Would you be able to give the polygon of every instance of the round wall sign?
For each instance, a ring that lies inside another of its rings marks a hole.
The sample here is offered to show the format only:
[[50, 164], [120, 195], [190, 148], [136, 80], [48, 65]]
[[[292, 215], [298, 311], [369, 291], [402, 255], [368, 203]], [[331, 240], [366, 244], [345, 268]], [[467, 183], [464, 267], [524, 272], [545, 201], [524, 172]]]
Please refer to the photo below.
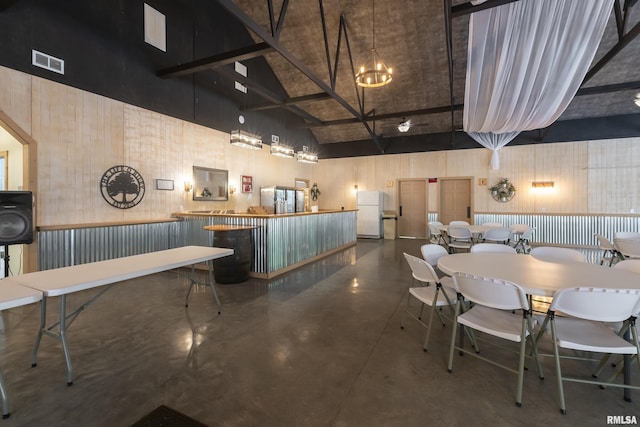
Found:
[[145, 188], [144, 181], [140, 173], [131, 167], [122, 165], [118, 165], [110, 168], [104, 173], [100, 181], [100, 187], [103, 198], [111, 205], [120, 209], [127, 209], [135, 206], [144, 198]]

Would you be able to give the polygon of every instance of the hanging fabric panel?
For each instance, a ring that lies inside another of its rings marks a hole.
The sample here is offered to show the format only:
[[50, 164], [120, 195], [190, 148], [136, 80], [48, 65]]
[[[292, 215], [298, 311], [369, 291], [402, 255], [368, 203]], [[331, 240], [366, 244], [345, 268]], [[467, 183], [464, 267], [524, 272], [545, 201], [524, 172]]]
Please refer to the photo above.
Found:
[[547, 127], [561, 115], [574, 97], [592, 62], [612, 10], [613, 0], [521, 0], [472, 14], [470, 19], [467, 69], [463, 123], [465, 131], [482, 145], [493, 151], [492, 164], [495, 168], [499, 163], [497, 151], [512, 140], [519, 132]]

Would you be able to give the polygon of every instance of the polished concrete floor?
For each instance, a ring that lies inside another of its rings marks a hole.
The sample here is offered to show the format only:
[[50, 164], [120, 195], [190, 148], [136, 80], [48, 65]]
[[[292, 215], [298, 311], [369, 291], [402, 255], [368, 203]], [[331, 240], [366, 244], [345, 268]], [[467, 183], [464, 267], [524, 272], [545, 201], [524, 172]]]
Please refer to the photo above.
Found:
[[[30, 357], [39, 319], [38, 304], [4, 311], [4, 333], [0, 335], [0, 362], [12, 407], [11, 417], [0, 421], [0, 426], [129, 426], [162, 404], [211, 426], [530, 426], [555, 425], [607, 426], [607, 416], [640, 416], [640, 392], [635, 393], [633, 403], [623, 402], [621, 390], [569, 383], [565, 388], [568, 414], [559, 414], [555, 380], [550, 358], [544, 361], [546, 380], [540, 381], [533, 370], [526, 373], [523, 407], [514, 405], [515, 375], [470, 357], [455, 357], [453, 373], [447, 373], [446, 362], [451, 328], [438, 326], [433, 331], [429, 352], [422, 352], [423, 327], [408, 318], [404, 331], [399, 328], [411, 274], [401, 252], [419, 255], [420, 240], [360, 240], [356, 246], [270, 281], [254, 279], [240, 285], [218, 285], [223, 314], [218, 315], [210, 291], [201, 286], [192, 297], [188, 308], [183, 307], [188, 280], [172, 271], [118, 284], [80, 314], [68, 331], [75, 376], [74, 385], [67, 387], [63, 355], [58, 341], [44, 337], [36, 369], [30, 367]], [[514, 358], [484, 345], [483, 353], [515, 362]], [[70, 306], [82, 304], [92, 293], [77, 293], [70, 298]], [[55, 298], [48, 311], [55, 315]]]

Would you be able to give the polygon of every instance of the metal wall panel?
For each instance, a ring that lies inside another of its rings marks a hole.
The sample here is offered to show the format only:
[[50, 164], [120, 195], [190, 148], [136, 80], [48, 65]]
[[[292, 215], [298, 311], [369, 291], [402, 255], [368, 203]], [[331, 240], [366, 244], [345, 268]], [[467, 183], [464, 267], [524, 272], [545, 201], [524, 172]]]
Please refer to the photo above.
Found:
[[166, 222], [117, 226], [81, 228], [38, 232], [39, 269], [43, 270], [81, 264], [168, 249], [178, 246], [178, 222]]
[[275, 217], [196, 216], [185, 217], [182, 221], [174, 222], [71, 229], [39, 232], [39, 269], [43, 270], [109, 259], [189, 245], [213, 246], [213, 232], [204, 230], [203, 226], [221, 224], [244, 226], [254, 226], [253, 235], [255, 247], [252, 271], [258, 273], [272, 273], [356, 241], [356, 211], [346, 211], [334, 213]]
[[[586, 247], [598, 247], [598, 242], [594, 236], [595, 232], [612, 240], [616, 231], [627, 231], [640, 232], [640, 217], [636, 216], [608, 215], [571, 215], [549, 214], [504, 214], [476, 213], [474, 217], [474, 224], [482, 224], [488, 222], [498, 222], [503, 224], [507, 227], [514, 224], [526, 224], [536, 228], [531, 242], [539, 245], [543, 244], [565, 246]], [[428, 221], [438, 221], [437, 213], [431, 211], [428, 215]]]
[[536, 228], [532, 239], [532, 243], [542, 244], [582, 247], [597, 247], [597, 241], [593, 234], [598, 233], [612, 240], [616, 231], [631, 231], [638, 232], [640, 228], [640, 218], [636, 216], [602, 215], [550, 215], [528, 214], [483, 214], [474, 215], [474, 224], [481, 224], [488, 222], [499, 222], [508, 227], [513, 224], [527, 224]]

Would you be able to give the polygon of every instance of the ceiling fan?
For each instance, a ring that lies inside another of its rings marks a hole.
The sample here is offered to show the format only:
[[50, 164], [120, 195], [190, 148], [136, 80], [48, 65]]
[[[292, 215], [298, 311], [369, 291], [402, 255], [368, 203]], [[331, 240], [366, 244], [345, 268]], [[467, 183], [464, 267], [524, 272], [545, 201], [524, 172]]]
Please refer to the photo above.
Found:
[[424, 128], [429, 126], [431, 124], [427, 123], [419, 124], [413, 123], [413, 121], [405, 116], [401, 120], [399, 123], [394, 124], [388, 123], [383, 126], [385, 133], [390, 133], [403, 134], [408, 133], [411, 129]]

